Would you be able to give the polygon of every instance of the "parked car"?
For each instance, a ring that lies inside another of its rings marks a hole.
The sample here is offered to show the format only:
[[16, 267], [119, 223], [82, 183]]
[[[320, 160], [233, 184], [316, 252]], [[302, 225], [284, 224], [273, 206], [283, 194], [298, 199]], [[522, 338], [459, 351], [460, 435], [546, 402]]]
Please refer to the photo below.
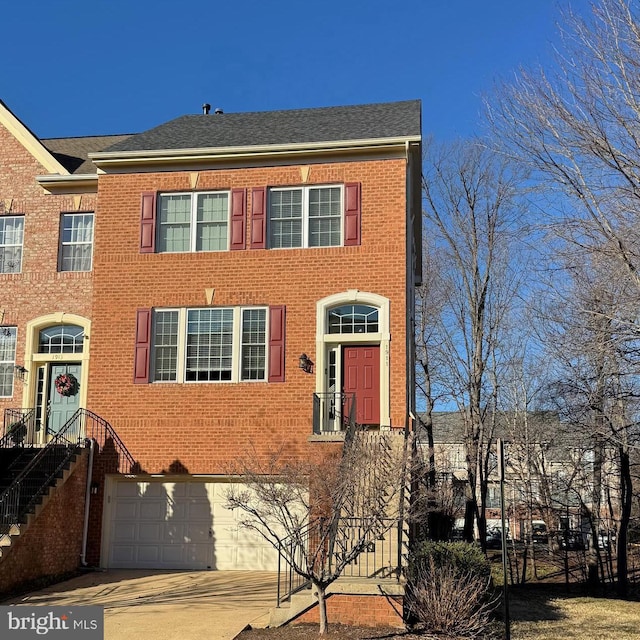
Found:
[[598, 548], [608, 550], [612, 548], [615, 544], [615, 531], [600, 530], [597, 540], [598, 544]]
[[547, 526], [545, 522], [541, 520], [532, 520], [532, 540], [534, 544], [548, 544], [549, 539]]
[[560, 548], [564, 550], [587, 550], [587, 544], [584, 536], [581, 531], [567, 530], [560, 532], [559, 541]]

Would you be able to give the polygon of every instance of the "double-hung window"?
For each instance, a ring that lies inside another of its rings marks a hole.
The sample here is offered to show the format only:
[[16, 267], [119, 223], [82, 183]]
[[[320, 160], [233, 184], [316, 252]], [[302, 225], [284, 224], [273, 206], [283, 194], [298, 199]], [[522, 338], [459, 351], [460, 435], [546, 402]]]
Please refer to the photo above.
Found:
[[229, 192], [199, 192], [191, 193], [159, 194], [158, 199], [157, 230], [157, 251], [162, 252], [185, 252], [224, 251], [229, 248]]
[[17, 331], [16, 327], [6, 327], [0, 327], [0, 397], [11, 397], [13, 394], [13, 387], [16, 347], [16, 341]]
[[152, 380], [158, 382], [231, 382], [266, 379], [267, 337], [267, 308], [262, 307], [252, 308], [231, 307], [227, 308], [157, 309], [153, 313], [152, 336]]
[[269, 247], [274, 248], [328, 247], [342, 245], [343, 227], [343, 188], [339, 186], [310, 186], [294, 188], [272, 188], [269, 193]]
[[92, 267], [93, 239], [94, 219], [93, 213], [64, 213], [61, 220], [59, 263], [59, 271], [78, 272], [91, 271]]
[[22, 266], [22, 257], [24, 230], [24, 217], [20, 216], [0, 216], [0, 273], [20, 273]]

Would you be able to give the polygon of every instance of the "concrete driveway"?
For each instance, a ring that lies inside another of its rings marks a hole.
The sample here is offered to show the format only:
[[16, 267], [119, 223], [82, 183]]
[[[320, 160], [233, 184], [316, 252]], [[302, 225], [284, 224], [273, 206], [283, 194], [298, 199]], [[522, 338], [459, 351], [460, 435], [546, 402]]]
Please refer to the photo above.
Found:
[[80, 605], [102, 605], [105, 611], [105, 640], [231, 640], [248, 625], [266, 626], [268, 611], [275, 605], [277, 574], [264, 572], [228, 571], [193, 572], [170, 572], [135, 570], [111, 570], [92, 572], [29, 594], [3, 601], [2, 605], [13, 604], [61, 606]]

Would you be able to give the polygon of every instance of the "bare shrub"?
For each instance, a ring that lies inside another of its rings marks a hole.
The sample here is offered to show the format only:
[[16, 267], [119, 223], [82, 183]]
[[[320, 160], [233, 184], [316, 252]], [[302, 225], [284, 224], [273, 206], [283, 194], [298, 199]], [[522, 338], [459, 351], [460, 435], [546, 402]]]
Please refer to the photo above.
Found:
[[426, 632], [448, 636], [474, 638], [478, 637], [485, 633], [489, 627], [491, 614], [497, 604], [497, 599], [491, 597], [491, 578], [480, 573], [463, 569], [454, 562], [436, 562], [433, 556], [429, 556], [412, 568], [412, 576], [406, 592], [406, 607], [415, 620], [414, 627]]

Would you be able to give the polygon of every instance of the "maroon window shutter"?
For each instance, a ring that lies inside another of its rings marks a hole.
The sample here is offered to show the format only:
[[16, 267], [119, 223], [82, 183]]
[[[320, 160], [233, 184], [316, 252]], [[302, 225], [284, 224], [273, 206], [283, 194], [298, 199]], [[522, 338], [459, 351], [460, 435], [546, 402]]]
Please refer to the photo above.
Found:
[[266, 187], [252, 189], [251, 218], [251, 249], [266, 249]]
[[269, 371], [268, 382], [285, 382], [285, 306], [269, 306]]
[[139, 384], [145, 384], [149, 382], [149, 369], [150, 353], [151, 331], [151, 309], [139, 309], [137, 313], [135, 350], [134, 371], [134, 383]]
[[361, 188], [360, 183], [347, 183], [344, 188], [345, 198], [344, 240], [344, 246], [355, 246], [361, 244], [361, 201], [360, 192]]
[[146, 192], [142, 194], [141, 205], [141, 222], [140, 253], [151, 253], [155, 252], [155, 239], [156, 217], [156, 192]]
[[246, 222], [246, 190], [242, 188], [240, 189], [232, 189], [231, 194], [231, 217], [230, 250], [245, 250]]

